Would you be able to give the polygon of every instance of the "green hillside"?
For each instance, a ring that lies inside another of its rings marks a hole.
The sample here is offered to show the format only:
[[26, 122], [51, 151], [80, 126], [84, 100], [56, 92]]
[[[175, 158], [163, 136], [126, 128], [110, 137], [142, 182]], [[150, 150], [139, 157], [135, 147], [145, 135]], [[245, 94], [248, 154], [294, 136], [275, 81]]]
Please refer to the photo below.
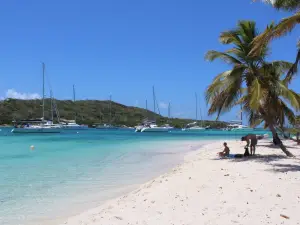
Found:
[[[82, 100], [74, 102], [70, 100], [54, 100], [57, 107], [60, 118], [70, 120], [74, 119], [76, 114], [76, 119], [77, 123], [91, 125], [99, 123], [110, 123], [110, 101], [86, 100]], [[187, 119], [169, 119], [156, 114], [151, 111], [140, 108], [126, 106], [115, 102], [111, 102], [111, 123], [115, 125], [121, 125], [134, 126], [136, 125], [146, 118], [156, 120], [158, 124], [168, 123], [177, 127], [182, 127], [187, 123], [192, 122], [192, 120]], [[7, 99], [3, 101], [0, 101], [0, 124], [11, 124], [13, 120], [24, 119], [34, 119], [42, 117], [42, 100], [29, 100]], [[51, 106], [50, 99], [45, 99], [45, 119], [51, 119]], [[204, 121], [205, 126], [209, 125], [213, 127], [223, 127], [227, 124], [223, 122], [208, 121]]]

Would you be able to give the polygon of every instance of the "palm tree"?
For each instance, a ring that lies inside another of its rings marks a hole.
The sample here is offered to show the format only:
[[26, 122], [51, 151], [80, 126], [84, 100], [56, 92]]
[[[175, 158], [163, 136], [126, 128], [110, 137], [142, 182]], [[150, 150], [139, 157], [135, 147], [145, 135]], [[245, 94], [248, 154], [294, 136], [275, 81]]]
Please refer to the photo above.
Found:
[[[267, 28], [262, 34], [255, 38], [254, 43], [254, 48], [250, 54], [259, 54], [264, 45], [274, 39], [279, 38], [290, 33], [294, 29], [297, 24], [300, 24], [300, 0], [263, 0], [272, 5], [275, 9], [291, 12], [294, 14], [287, 18], [282, 19], [277, 25], [273, 23], [267, 27]], [[300, 62], [300, 41], [298, 41], [297, 46], [298, 50], [295, 62], [288, 73], [291, 74], [297, 72], [297, 67]]]
[[[255, 22], [249, 21], [239, 21], [236, 29], [222, 32], [220, 36], [220, 42], [227, 45], [230, 44], [234, 46], [225, 52], [209, 51], [206, 55], [206, 60], [213, 61], [216, 59], [220, 59], [232, 66], [232, 69], [221, 73], [215, 77], [213, 81], [206, 90], [206, 99], [208, 104], [210, 104], [209, 115], [217, 113], [217, 118], [223, 113], [228, 111], [237, 105], [241, 105], [243, 110], [248, 113], [250, 125], [254, 127], [265, 121], [265, 126], [269, 128], [274, 136], [276, 135], [276, 127], [282, 127], [287, 117], [290, 123], [294, 123], [295, 117], [293, 110], [288, 105], [300, 111], [300, 96], [288, 87], [291, 80], [292, 76], [283, 75], [292, 67], [292, 63], [282, 61], [266, 62], [266, 58], [268, 54], [268, 46], [264, 45], [259, 55], [249, 55], [253, 48], [253, 41], [258, 35]], [[286, 155], [293, 156], [285, 147], [281, 141], [280, 146]]]
[[296, 119], [294, 128], [296, 129], [296, 139], [298, 144], [300, 144], [300, 116], [297, 116]]

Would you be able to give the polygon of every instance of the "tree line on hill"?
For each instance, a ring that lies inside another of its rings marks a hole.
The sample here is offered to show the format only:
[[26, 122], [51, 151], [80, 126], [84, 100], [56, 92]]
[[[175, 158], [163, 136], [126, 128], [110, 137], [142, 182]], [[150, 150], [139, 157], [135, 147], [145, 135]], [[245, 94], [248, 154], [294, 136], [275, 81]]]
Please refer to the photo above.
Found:
[[[195, 121], [190, 119], [170, 118], [161, 116], [151, 111], [142, 108], [127, 106], [115, 102], [94, 100], [80, 100], [74, 102], [70, 100], [53, 100], [55, 106], [53, 111], [54, 117], [54, 121], [57, 121], [58, 115], [60, 119], [71, 120], [76, 119], [77, 124], [85, 124], [91, 126], [95, 124], [102, 124], [125, 125], [131, 127], [135, 126], [144, 120], [147, 119], [156, 121], [158, 125], [165, 124], [167, 123], [177, 128], [182, 128], [188, 123]], [[42, 101], [39, 99], [31, 100], [7, 99], [0, 102], [0, 124], [12, 124], [12, 120], [31, 119], [42, 118]], [[222, 128], [226, 126], [227, 122], [217, 121], [202, 121], [203, 126], [209, 126], [213, 128]], [[45, 119], [51, 119], [51, 99], [45, 99]]]

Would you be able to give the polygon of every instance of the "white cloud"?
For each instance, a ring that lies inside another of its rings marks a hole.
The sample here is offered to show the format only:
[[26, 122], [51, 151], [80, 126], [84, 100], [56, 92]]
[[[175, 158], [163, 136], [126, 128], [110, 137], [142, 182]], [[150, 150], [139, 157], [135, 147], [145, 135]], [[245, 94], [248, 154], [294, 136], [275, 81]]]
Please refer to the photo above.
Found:
[[6, 92], [5, 98], [22, 99], [22, 100], [35, 99], [39, 99], [42, 97], [37, 93], [24, 93], [18, 92], [14, 89], [8, 89]]
[[[269, 3], [273, 5], [274, 5], [275, 1], [276, 0], [261, 0], [262, 2]], [[252, 0], [252, 2], [257, 2], [257, 0]]]
[[168, 104], [163, 102], [160, 102], [159, 104], [159, 108], [163, 109], [167, 109], [168, 108]]

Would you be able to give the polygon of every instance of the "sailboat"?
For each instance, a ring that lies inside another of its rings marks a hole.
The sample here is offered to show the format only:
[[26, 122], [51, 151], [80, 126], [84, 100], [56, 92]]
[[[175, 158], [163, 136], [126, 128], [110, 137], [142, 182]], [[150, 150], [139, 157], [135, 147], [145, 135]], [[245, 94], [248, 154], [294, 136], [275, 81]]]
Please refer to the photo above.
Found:
[[117, 127], [116, 127], [112, 125], [111, 126], [112, 110], [112, 97], [110, 94], [109, 107], [109, 124], [104, 124], [98, 125], [97, 124], [96, 129], [111, 130], [116, 130], [119, 128]]
[[[191, 132], [201, 132], [206, 130], [206, 128], [202, 126], [199, 126], [197, 122], [198, 118], [198, 98], [197, 93], [195, 93], [196, 107], [196, 121], [188, 124], [182, 129], [182, 131]], [[202, 119], [201, 117], [201, 121], [202, 123]]]
[[[13, 121], [14, 123], [14, 128], [10, 131], [13, 133], [60, 133], [61, 131], [61, 126], [57, 124], [53, 124], [53, 119], [48, 121], [44, 119], [45, 117], [45, 65], [46, 64], [42, 63], [43, 72], [42, 78], [43, 76], [42, 97], [42, 117], [41, 119], [29, 120], [25, 120]], [[51, 97], [51, 109], [53, 113], [52, 102], [52, 95]]]
[[[70, 130], [79, 130], [88, 129], [88, 126], [86, 125], [80, 125], [76, 123], [76, 111], [75, 113], [74, 120], [69, 120], [61, 119], [61, 124], [63, 128], [63, 129]], [[73, 84], [73, 99], [74, 105], [76, 100], [75, 97], [75, 87]]]
[[242, 107], [240, 113], [240, 117], [239, 119], [241, 120], [234, 120], [230, 121], [228, 126], [227, 130], [232, 131], [246, 132], [250, 132], [254, 130], [254, 129], [249, 127], [245, 125], [243, 125], [243, 118]]
[[[135, 133], [136, 132], [169, 132], [169, 131], [174, 128], [172, 127], [167, 124], [163, 126], [158, 126], [155, 121], [151, 121], [148, 120], [144, 121], [142, 125], [136, 127]], [[154, 114], [156, 111], [156, 106], [158, 110], [159, 115], [160, 113], [160, 112], [159, 108], [157, 104], [155, 92], [154, 85], [153, 88], [153, 92], [154, 110]], [[169, 106], [169, 115], [170, 113], [170, 104]]]

